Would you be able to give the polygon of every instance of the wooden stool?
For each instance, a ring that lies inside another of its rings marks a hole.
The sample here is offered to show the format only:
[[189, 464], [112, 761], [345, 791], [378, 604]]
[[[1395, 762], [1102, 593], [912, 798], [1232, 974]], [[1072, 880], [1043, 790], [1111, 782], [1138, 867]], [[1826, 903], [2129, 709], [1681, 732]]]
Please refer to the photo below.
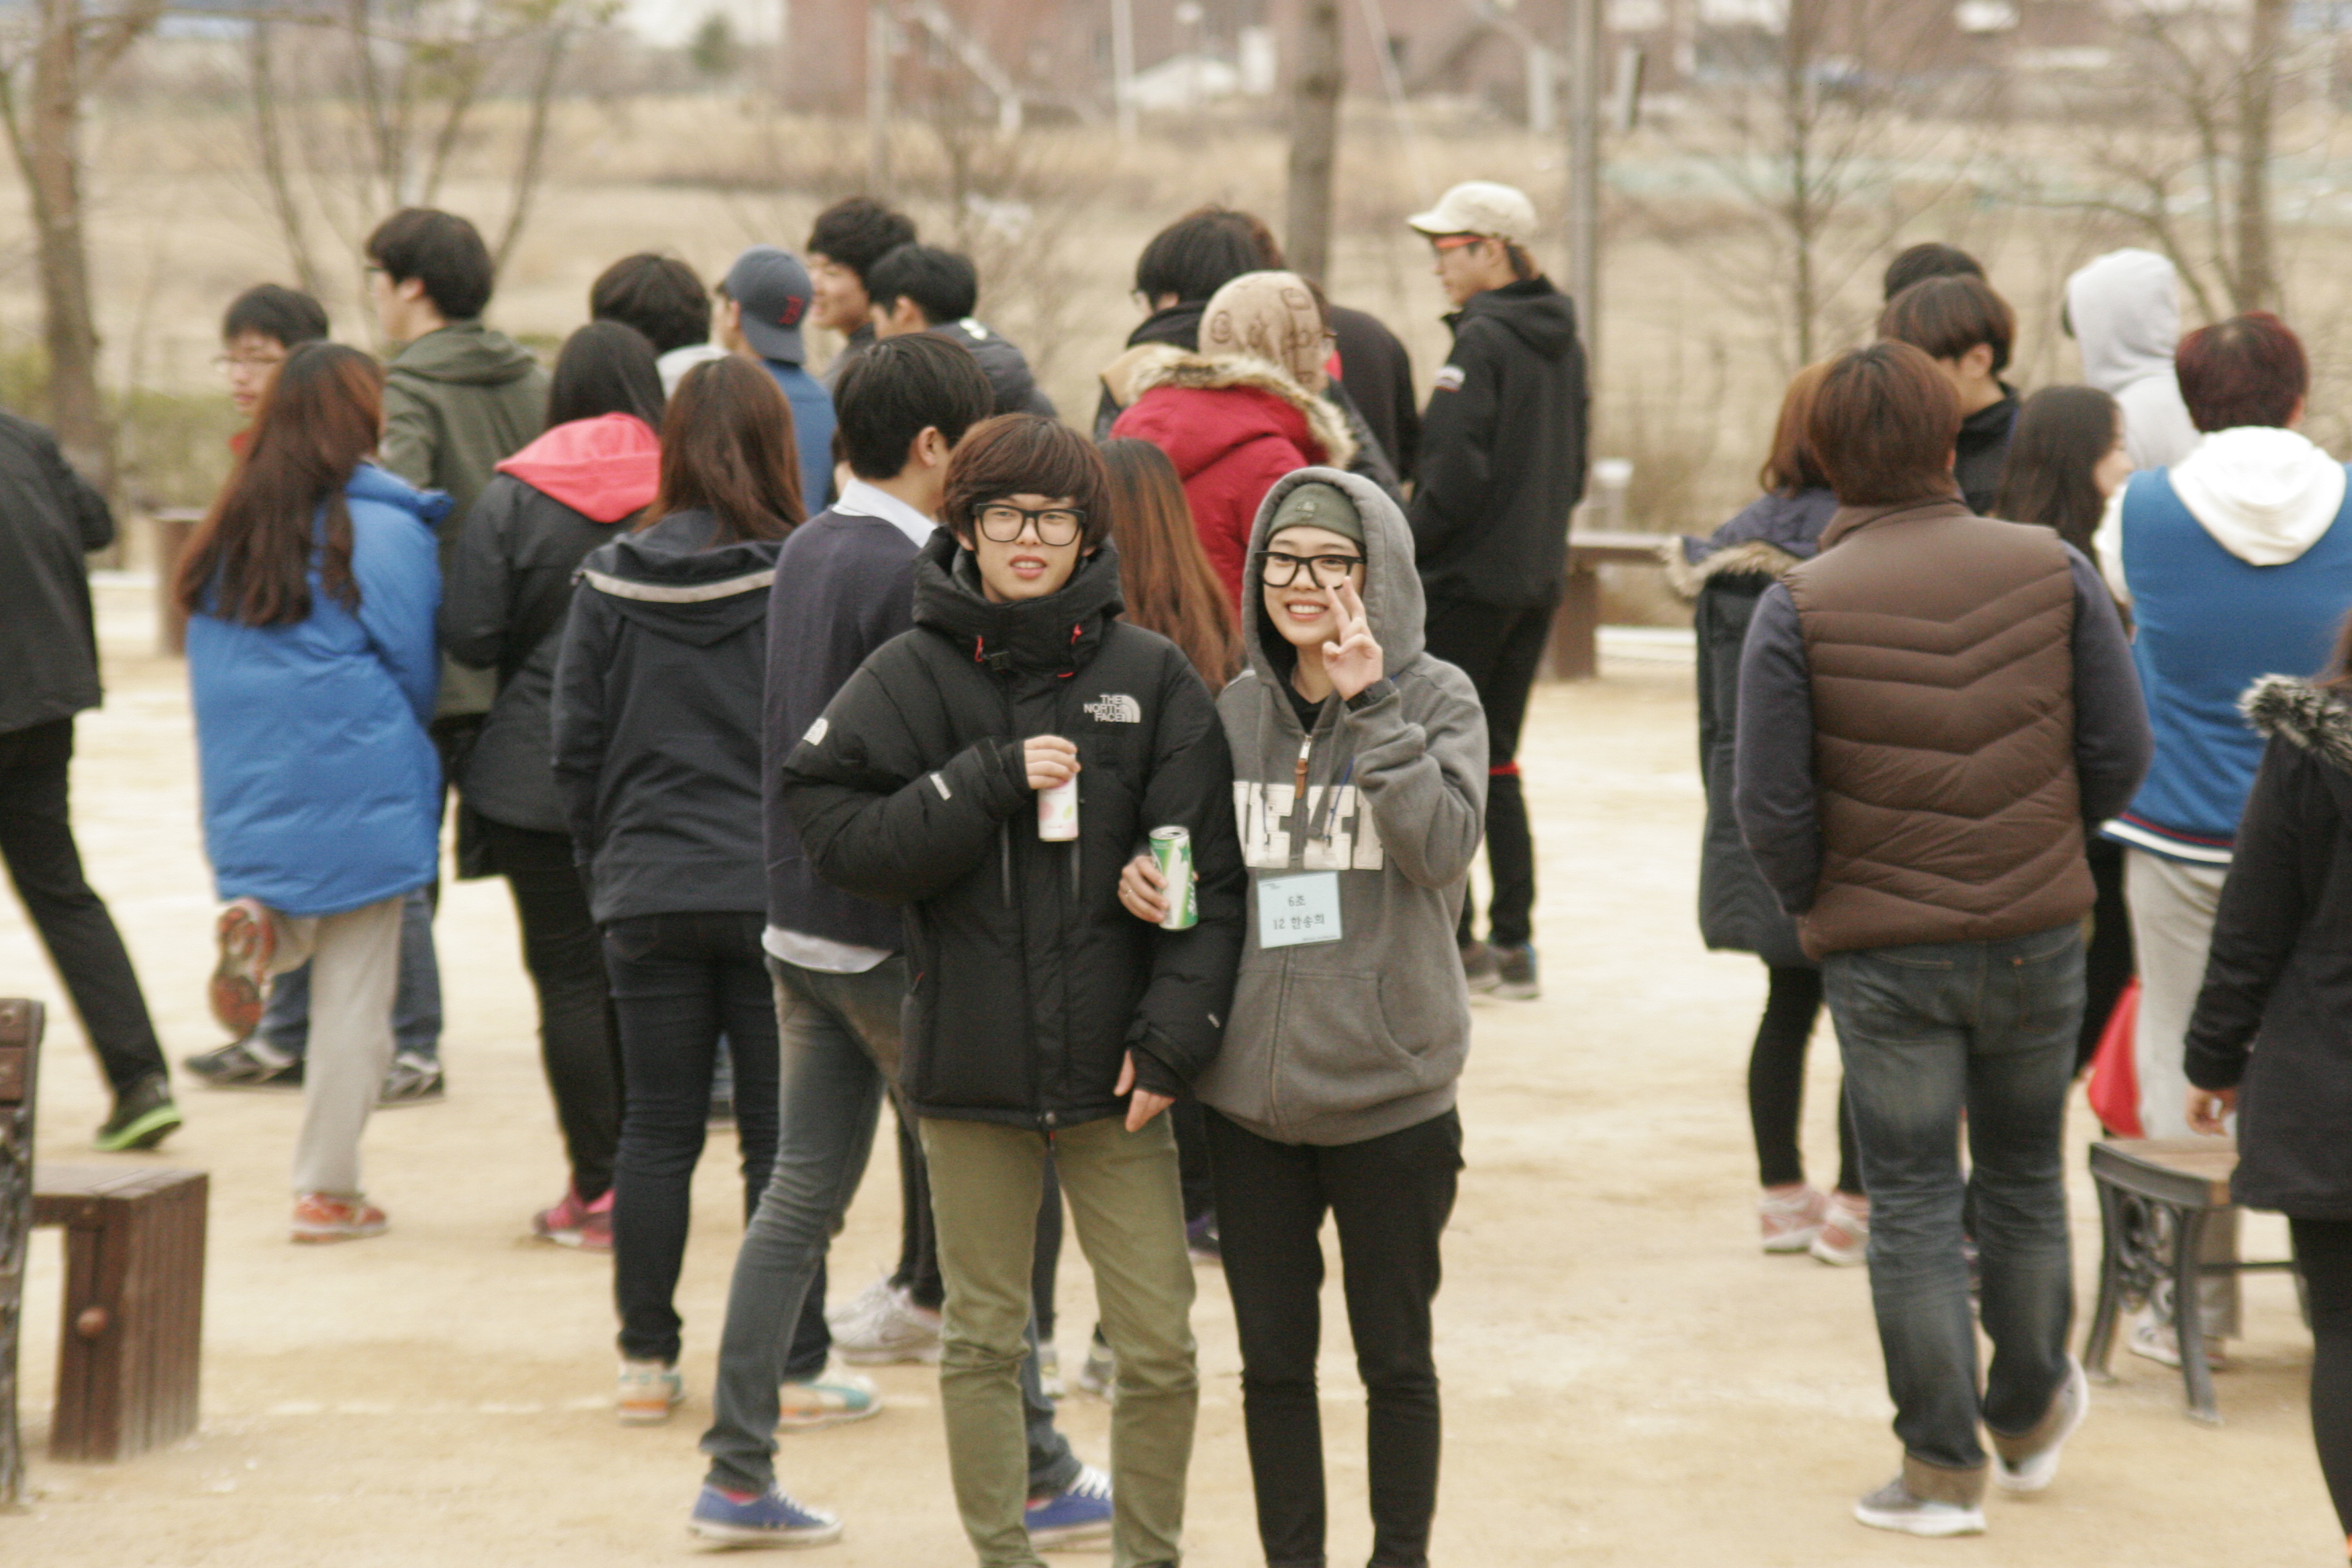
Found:
[[208, 1185], [205, 1173], [151, 1166], [40, 1166], [34, 1181], [34, 1223], [67, 1227], [63, 1323], [50, 1444], [53, 1459], [120, 1461], [175, 1440], [196, 1429]]
[[2230, 1180], [2238, 1158], [2233, 1138], [2194, 1137], [2166, 1140], [2105, 1140], [2091, 1144], [2089, 1162], [2100, 1204], [2104, 1240], [2099, 1290], [2084, 1353], [2086, 1369], [2102, 1382], [2112, 1381], [2108, 1369], [2117, 1320], [2126, 1302], [2145, 1302], [2158, 1280], [2170, 1279], [2175, 1330], [2189, 1414], [2200, 1423], [2220, 1424], [2201, 1322], [2199, 1283], [2205, 1275], [2294, 1268], [2292, 1260], [2206, 1263], [2199, 1256], [2207, 1216], [2231, 1205]]
[[0, 998], [0, 1508], [19, 1500], [23, 1481], [16, 1394], [21, 1300], [32, 1215], [34, 1109], [44, 1010], [37, 1001]]

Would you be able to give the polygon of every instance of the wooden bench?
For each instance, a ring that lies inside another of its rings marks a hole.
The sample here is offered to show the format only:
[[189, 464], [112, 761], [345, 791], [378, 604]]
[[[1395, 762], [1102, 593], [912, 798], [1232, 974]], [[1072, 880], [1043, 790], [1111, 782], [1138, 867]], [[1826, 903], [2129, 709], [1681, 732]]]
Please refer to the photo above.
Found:
[[33, 1126], [39, 1047], [45, 1024], [42, 1005], [25, 999], [0, 999], [0, 1508], [19, 1500], [24, 1476], [16, 1395], [22, 1294], [33, 1205]]
[[1572, 529], [1569, 536], [1568, 571], [1562, 597], [1555, 613], [1548, 650], [1548, 671], [1552, 679], [1589, 680], [1599, 676], [1598, 633], [1601, 622], [1599, 567], [1612, 563], [1658, 565], [1661, 535], [1632, 531]]
[[208, 1182], [205, 1173], [149, 1166], [44, 1166], [35, 1180], [34, 1224], [62, 1226], [67, 1230], [62, 1329], [49, 1451], [56, 1460], [123, 1460], [190, 1435], [197, 1426]]
[[2207, 1425], [2221, 1423], [2200, 1315], [2199, 1281], [2206, 1275], [2294, 1268], [2292, 1260], [2202, 1262], [2199, 1252], [2208, 1216], [2231, 1205], [2230, 1180], [2238, 1158], [2233, 1138], [2197, 1137], [2168, 1140], [2105, 1140], [2092, 1143], [2088, 1159], [2102, 1211], [2103, 1249], [2098, 1295], [2083, 1354], [2087, 1371], [2105, 1382], [2118, 1320], [2125, 1305], [2146, 1303], [2158, 1281], [2169, 1279], [2188, 1414]]

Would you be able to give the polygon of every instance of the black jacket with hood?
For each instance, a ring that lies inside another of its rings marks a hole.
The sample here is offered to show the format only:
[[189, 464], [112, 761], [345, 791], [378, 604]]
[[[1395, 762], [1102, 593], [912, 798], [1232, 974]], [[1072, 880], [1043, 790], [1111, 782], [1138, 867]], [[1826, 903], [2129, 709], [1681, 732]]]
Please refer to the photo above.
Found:
[[2000, 399], [1964, 417], [1956, 443], [1954, 478], [1970, 511], [1979, 516], [1992, 517], [2014, 427], [2021, 405], [2020, 395], [2004, 382]]
[[1059, 417], [1055, 404], [1035, 384], [1034, 374], [1020, 348], [972, 318], [967, 318], [931, 328], [933, 334], [961, 344], [972, 353], [989, 381], [994, 398], [994, 414], [1027, 413], [1049, 418]]
[[1736, 733], [1739, 669], [1746, 636], [1761, 595], [1789, 569], [1818, 552], [1820, 535], [1838, 509], [1833, 491], [1819, 487], [1790, 496], [1774, 493], [1759, 498], [1706, 540], [1683, 536], [1662, 546], [1669, 584], [1694, 605], [1700, 766], [1706, 803], [1698, 879], [1699, 922], [1703, 940], [1710, 949], [1751, 952], [1770, 967], [1817, 967], [1803, 952], [1794, 922], [1781, 906], [1742, 840], [1734, 805]]
[[2237, 1203], [2306, 1219], [2352, 1221], [2352, 712], [2340, 697], [2296, 678], [2271, 675], [2253, 684], [2241, 702], [2247, 718], [2270, 739], [2241, 825], [2214, 925], [2203, 985], [2185, 1039], [2185, 1068], [2189, 1081], [2209, 1090], [2238, 1087], [2238, 1163], [2231, 1184]]
[[1293, 1144], [1338, 1145], [1369, 1141], [1427, 1121], [1452, 1109], [1469, 1044], [1468, 995], [1454, 934], [1484, 821], [1489, 750], [1482, 707], [1465, 674], [1423, 651], [1423, 605], [1409, 529], [1400, 510], [1368, 481], [1325, 468], [1308, 468], [1277, 481], [1257, 512], [1250, 550], [1264, 550], [1282, 499], [1305, 482], [1332, 483], [1353, 499], [1364, 528], [1366, 621], [1383, 651], [1384, 679], [1347, 701], [1331, 693], [1304, 725], [1289, 687], [1297, 653], [1265, 616], [1264, 592], [1252, 592], [1242, 616], [1248, 665], [1218, 698], [1218, 710], [1233, 755], [1235, 808], [1255, 903], [1267, 879], [1328, 871], [1336, 876], [1342, 934], [1338, 942], [1264, 948], [1255, 913], [1248, 928], [1224, 1049], [1195, 1087], [1202, 1101], [1264, 1138]]
[[709, 511], [687, 510], [600, 547], [583, 562], [557, 663], [552, 719], [555, 784], [578, 855], [590, 875], [592, 912], [600, 923], [639, 915], [690, 911], [761, 913], [766, 906], [761, 804], [761, 753], [767, 608], [781, 541], [753, 541], [708, 547], [717, 521]]
[[1557, 602], [1564, 581], [1569, 523], [1586, 485], [1589, 398], [1585, 360], [1572, 302], [1539, 276], [1477, 294], [1447, 321], [1454, 334], [1454, 351], [1439, 374], [1422, 426], [1416, 487], [1410, 513], [1423, 579], [1432, 603], [1470, 603], [1512, 608], [1542, 606]]
[[105, 500], [68, 465], [53, 436], [44, 426], [0, 412], [0, 735], [68, 718], [101, 701], [94, 618], [84, 556], [112, 542], [116, 531]]
[[[1189, 662], [1168, 640], [1121, 620], [1117, 553], [1107, 542], [1053, 595], [1008, 605], [986, 600], [971, 556], [941, 529], [917, 559], [914, 628], [875, 651], [784, 762], [780, 793], [817, 874], [844, 891], [904, 909], [909, 971], [900, 1087], [919, 1114], [1052, 1131], [1124, 1113], [1114, 1087], [1130, 1048], [1141, 1088], [1173, 1095], [1192, 1080], [1219, 1049], [1241, 942], [1242, 868], [1233, 816], [1231, 763], [1211, 698]], [[1165, 931], [1129, 915], [1116, 895], [1120, 870], [1155, 826], [1189, 828], [1198, 878], [1200, 923], [1186, 931]], [[1022, 750], [1027, 736], [1069, 737], [1080, 753], [1078, 839], [1040, 842]]]

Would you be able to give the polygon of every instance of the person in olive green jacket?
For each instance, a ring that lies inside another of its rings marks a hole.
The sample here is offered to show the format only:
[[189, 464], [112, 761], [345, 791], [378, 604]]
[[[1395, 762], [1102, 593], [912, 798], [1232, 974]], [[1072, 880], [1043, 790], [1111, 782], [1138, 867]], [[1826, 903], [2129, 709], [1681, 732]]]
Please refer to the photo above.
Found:
[[[462, 216], [433, 209], [405, 207], [383, 222], [367, 240], [371, 284], [382, 334], [400, 348], [389, 363], [383, 396], [385, 426], [378, 456], [382, 466], [415, 486], [446, 491], [454, 503], [440, 526], [441, 564], [446, 574], [467, 512], [500, 462], [541, 434], [545, 426], [549, 377], [530, 353], [479, 320], [494, 290], [494, 261], [476, 227]], [[493, 676], [445, 662], [435, 730], [442, 731], [447, 720], [486, 713], [494, 692]]]

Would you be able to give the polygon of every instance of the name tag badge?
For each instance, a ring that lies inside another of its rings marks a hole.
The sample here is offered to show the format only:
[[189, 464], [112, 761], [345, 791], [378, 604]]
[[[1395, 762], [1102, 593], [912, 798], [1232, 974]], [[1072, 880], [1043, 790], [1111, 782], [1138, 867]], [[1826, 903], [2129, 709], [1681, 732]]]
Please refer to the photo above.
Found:
[[1259, 943], [1264, 949], [1338, 942], [1342, 936], [1338, 873], [1326, 871], [1260, 879], [1257, 883]]

